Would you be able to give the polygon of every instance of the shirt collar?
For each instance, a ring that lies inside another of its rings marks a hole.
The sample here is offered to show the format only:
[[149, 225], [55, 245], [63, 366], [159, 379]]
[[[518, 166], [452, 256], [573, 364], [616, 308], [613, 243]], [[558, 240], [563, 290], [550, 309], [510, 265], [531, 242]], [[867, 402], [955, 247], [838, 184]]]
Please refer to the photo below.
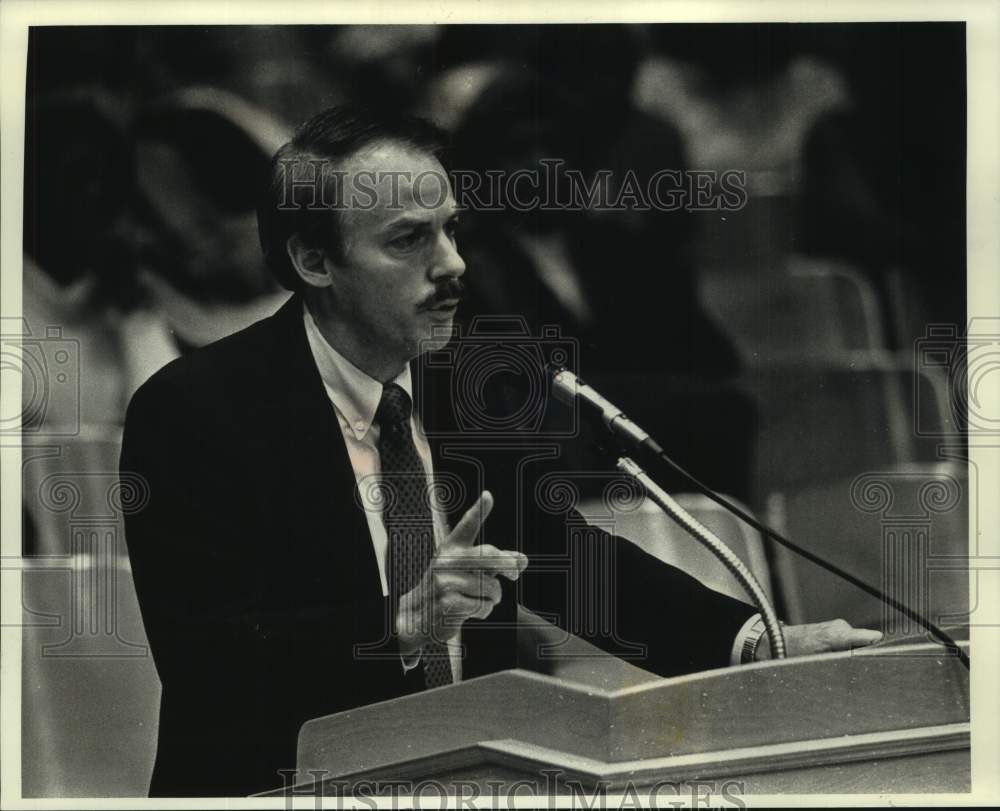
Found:
[[[383, 384], [356, 367], [328, 343], [320, 331], [308, 307], [303, 303], [305, 328], [310, 348], [325, 387], [334, 406], [346, 422], [348, 427], [358, 440], [362, 440], [371, 428], [382, 395]], [[403, 388], [412, 399], [412, 382], [408, 363], [393, 382]]]

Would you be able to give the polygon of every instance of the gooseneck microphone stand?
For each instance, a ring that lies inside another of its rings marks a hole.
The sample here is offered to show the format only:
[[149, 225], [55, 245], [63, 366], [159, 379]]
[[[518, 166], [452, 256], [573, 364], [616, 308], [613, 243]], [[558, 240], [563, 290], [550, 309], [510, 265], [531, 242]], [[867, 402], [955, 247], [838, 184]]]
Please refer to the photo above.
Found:
[[785, 639], [775, 611], [764, 591], [755, 577], [739, 558], [726, 544], [682, 507], [637, 464], [631, 458], [623, 457], [617, 461], [617, 468], [628, 475], [641, 485], [651, 500], [700, 543], [709, 549], [735, 577], [752, 598], [762, 617], [769, 639], [773, 658], [782, 659], [786, 657]]

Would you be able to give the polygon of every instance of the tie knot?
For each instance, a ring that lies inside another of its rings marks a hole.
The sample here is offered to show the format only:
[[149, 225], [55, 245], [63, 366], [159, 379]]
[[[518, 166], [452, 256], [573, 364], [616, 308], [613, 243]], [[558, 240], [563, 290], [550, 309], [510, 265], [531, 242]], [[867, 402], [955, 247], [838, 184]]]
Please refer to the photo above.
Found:
[[404, 389], [394, 382], [384, 385], [382, 396], [376, 414], [376, 418], [380, 426], [387, 427], [393, 425], [398, 425], [407, 421], [411, 414], [412, 405], [410, 397]]

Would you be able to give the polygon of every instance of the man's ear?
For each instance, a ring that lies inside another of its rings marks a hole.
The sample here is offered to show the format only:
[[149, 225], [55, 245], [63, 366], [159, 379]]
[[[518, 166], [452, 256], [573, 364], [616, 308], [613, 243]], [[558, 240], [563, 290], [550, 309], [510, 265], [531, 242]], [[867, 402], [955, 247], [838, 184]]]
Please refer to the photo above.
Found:
[[307, 285], [319, 288], [328, 287], [333, 283], [326, 268], [325, 261], [326, 256], [324, 249], [306, 245], [299, 234], [294, 234], [286, 241], [286, 250], [290, 261], [297, 274]]

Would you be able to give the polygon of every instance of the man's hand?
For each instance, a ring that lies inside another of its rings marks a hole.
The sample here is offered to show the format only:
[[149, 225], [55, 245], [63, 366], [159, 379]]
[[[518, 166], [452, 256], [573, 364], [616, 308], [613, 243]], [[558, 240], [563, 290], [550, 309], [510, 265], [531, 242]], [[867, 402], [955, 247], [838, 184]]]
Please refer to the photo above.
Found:
[[503, 550], [488, 544], [474, 544], [480, 529], [493, 507], [493, 496], [485, 490], [478, 500], [464, 515], [438, 549], [420, 583], [400, 598], [396, 621], [396, 631], [401, 653], [405, 656], [414, 653], [429, 641], [445, 642], [454, 636], [467, 618], [485, 619], [502, 598], [498, 575], [515, 582], [527, 566], [528, 558], [520, 552]]
[[[853, 649], [873, 644], [882, 638], [882, 634], [877, 631], [854, 628], [842, 618], [830, 621], [798, 625], [787, 625], [783, 628], [786, 645], [786, 654], [790, 657]], [[758, 645], [755, 658], [758, 661], [772, 658], [769, 637], [765, 632]]]

